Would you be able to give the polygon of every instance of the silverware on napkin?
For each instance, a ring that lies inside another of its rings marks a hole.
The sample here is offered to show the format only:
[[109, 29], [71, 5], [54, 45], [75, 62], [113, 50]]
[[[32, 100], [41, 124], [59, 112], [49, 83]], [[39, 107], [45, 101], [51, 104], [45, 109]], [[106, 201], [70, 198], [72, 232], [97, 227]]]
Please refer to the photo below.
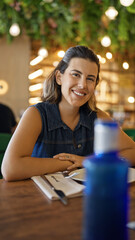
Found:
[[41, 175], [41, 177], [51, 188], [57, 195], [61, 201], [64, 205], [67, 205], [68, 201], [67, 198], [62, 190], [56, 189], [46, 177], [45, 175]]

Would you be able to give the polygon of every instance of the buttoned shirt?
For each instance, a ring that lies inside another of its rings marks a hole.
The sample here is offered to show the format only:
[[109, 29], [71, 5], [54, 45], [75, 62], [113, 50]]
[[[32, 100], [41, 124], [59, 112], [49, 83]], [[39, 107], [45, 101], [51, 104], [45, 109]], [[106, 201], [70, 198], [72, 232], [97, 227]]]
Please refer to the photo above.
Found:
[[39, 112], [41, 117], [42, 123], [42, 129], [40, 134], [36, 142], [32, 155], [34, 157], [47, 158], [51, 158], [55, 155], [61, 153], [69, 153], [78, 155], [82, 156], [86, 156], [92, 154], [93, 152], [94, 129], [94, 121], [97, 117], [97, 116], [96, 112], [92, 111], [85, 106], [80, 107], [80, 117], [79, 121], [77, 125], [73, 131], [62, 121], [60, 114], [59, 108], [57, 104], [51, 104], [47, 102], [42, 102], [35, 105], [33, 105]]

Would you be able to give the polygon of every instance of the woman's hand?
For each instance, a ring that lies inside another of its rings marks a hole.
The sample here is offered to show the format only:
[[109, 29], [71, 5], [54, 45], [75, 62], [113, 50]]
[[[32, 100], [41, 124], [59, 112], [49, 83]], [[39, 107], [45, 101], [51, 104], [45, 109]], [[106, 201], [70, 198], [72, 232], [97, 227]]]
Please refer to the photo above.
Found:
[[58, 158], [58, 159], [63, 161], [67, 161], [67, 160], [73, 163], [72, 165], [67, 168], [67, 170], [72, 170], [79, 167], [83, 167], [82, 162], [83, 164], [83, 160], [86, 158], [84, 157], [72, 154], [66, 153], [61, 153], [59, 154], [58, 154], [52, 157], [54, 158]]

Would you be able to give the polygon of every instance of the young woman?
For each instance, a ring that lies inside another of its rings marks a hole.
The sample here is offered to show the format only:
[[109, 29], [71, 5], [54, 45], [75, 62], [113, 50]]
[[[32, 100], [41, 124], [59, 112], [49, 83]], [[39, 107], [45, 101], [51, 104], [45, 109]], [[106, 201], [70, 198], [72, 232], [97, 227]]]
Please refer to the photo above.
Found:
[[[85, 157], [93, 153], [94, 125], [94, 121], [97, 117], [104, 119], [110, 119], [106, 113], [96, 108], [94, 93], [96, 86], [99, 81], [99, 75], [100, 67], [98, 58], [93, 51], [86, 47], [82, 46], [76, 46], [68, 49], [63, 58], [47, 80], [45, 80], [43, 92], [43, 102], [28, 108], [24, 114], [12, 138], [6, 151], [2, 166], [3, 177], [8, 181], [26, 179], [36, 175], [40, 175], [68, 169], [68, 170], [72, 170], [78, 167], [82, 167], [82, 163]], [[119, 145], [120, 155], [127, 158], [131, 163], [131, 165], [135, 165], [135, 144], [124, 132], [120, 130], [120, 136]]]

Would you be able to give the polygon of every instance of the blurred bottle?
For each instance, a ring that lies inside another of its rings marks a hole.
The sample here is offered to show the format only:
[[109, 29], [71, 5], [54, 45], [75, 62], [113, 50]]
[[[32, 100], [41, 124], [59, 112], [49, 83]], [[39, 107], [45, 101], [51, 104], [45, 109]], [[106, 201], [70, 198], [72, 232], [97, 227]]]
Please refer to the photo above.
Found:
[[118, 125], [114, 122], [109, 122], [98, 119], [95, 121], [94, 136], [94, 155], [89, 157], [85, 159], [84, 164], [85, 169], [86, 167], [86, 188], [84, 194], [84, 207], [83, 230], [83, 240], [127, 240], [128, 238], [127, 228], [126, 228], [128, 213], [128, 184], [127, 179], [129, 162], [119, 157], [118, 154]]

